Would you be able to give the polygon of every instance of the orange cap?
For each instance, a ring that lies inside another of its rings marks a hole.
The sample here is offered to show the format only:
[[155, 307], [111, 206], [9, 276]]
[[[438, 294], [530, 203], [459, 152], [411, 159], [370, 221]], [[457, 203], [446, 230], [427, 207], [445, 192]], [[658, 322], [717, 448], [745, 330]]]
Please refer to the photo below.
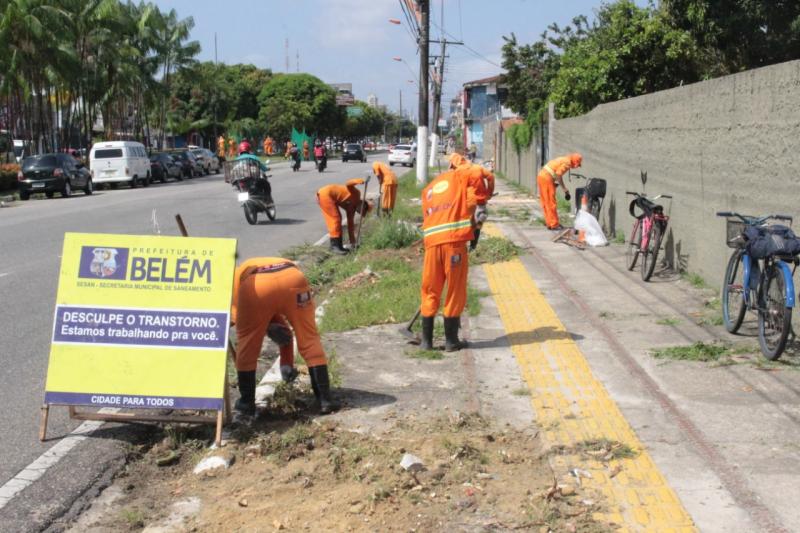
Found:
[[345, 184], [346, 187], [355, 187], [364, 183], [364, 180], [360, 178], [355, 178], [347, 181]]
[[569, 156], [571, 168], [576, 168], [581, 166], [582, 164], [582, 158], [581, 154], [577, 153], [573, 153], [569, 155]]

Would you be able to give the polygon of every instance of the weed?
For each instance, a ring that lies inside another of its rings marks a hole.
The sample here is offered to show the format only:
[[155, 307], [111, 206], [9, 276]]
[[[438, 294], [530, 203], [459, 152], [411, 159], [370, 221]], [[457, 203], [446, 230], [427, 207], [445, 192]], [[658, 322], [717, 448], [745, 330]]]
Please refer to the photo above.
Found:
[[319, 248], [315, 246], [307, 241], [301, 244], [292, 246], [279, 252], [279, 256], [292, 260], [296, 260], [315, 253]]
[[681, 274], [683, 278], [693, 286], [700, 289], [709, 287], [705, 280], [698, 274], [685, 271]]
[[623, 231], [621, 230], [617, 230], [614, 238], [613, 241], [616, 244], [624, 244], [625, 242], [625, 236]]
[[501, 237], [488, 236], [481, 238], [471, 258], [471, 263], [476, 264], [495, 263], [507, 261], [519, 255], [521, 249], [511, 241]]
[[509, 180], [502, 172], [496, 171], [495, 170], [494, 174], [501, 179], [508, 185], [518, 193], [529, 195], [530, 191], [523, 185], [514, 181]]
[[576, 446], [576, 450], [586, 455], [602, 458], [604, 460], [628, 458], [633, 458], [637, 456], [638, 452], [625, 444], [607, 439], [603, 438], [599, 439], [592, 439], [579, 442]]
[[481, 299], [490, 295], [490, 293], [482, 290], [478, 290], [468, 286], [467, 295], [467, 311], [469, 316], [479, 316], [481, 309]]
[[527, 387], [521, 387], [514, 389], [511, 391], [512, 395], [522, 397], [526, 397], [530, 395], [530, 389]]
[[668, 317], [657, 320], [656, 323], [657, 325], [670, 326], [675, 326], [681, 323], [681, 320], [675, 317]]
[[369, 249], [388, 249], [386, 248], [398, 249], [407, 247], [422, 237], [421, 232], [413, 225], [407, 222], [401, 220], [397, 221], [385, 218], [371, 224], [368, 236], [364, 241], [364, 248]]
[[121, 512], [121, 517], [128, 525], [132, 529], [139, 529], [144, 527], [146, 522], [146, 515], [142, 510], [138, 509], [123, 509]]
[[561, 198], [557, 198], [557, 211], [560, 213], [569, 213], [571, 208], [571, 203], [565, 199]]
[[547, 224], [546, 223], [543, 217], [536, 217], [536, 218], [532, 220], [533, 225], [540, 226], [544, 226]]
[[440, 360], [444, 358], [444, 352], [440, 350], [436, 350], [434, 349], [430, 350], [420, 349], [410, 349], [405, 352], [407, 356], [415, 359], [432, 360]]
[[728, 346], [717, 344], [710, 344], [701, 342], [697, 342], [687, 346], [676, 346], [653, 350], [650, 352], [654, 357], [660, 359], [665, 359], [708, 362], [720, 360], [731, 355], [734, 351]]

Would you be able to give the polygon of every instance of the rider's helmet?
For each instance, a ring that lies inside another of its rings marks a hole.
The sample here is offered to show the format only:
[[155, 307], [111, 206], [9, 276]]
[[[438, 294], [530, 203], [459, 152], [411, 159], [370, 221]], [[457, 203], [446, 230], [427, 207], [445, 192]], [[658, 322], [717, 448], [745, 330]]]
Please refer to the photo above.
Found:
[[249, 154], [251, 151], [251, 146], [249, 142], [245, 140], [239, 144], [238, 151], [240, 155], [245, 153]]

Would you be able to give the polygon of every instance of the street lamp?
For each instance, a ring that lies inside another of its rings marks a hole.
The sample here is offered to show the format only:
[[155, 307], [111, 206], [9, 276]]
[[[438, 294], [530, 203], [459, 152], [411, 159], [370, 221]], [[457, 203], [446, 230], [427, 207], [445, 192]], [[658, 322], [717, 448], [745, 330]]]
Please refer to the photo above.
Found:
[[391, 18], [393, 19], [388, 19], [388, 22], [392, 24], [399, 25], [401, 25], [401, 21], [398, 19]]

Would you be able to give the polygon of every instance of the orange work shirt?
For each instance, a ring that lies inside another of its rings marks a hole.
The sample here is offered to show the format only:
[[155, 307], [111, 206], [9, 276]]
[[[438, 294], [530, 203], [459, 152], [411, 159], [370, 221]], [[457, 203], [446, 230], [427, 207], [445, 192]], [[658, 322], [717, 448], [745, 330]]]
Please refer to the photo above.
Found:
[[[491, 198], [494, 187], [494, 177], [482, 165], [467, 163], [456, 168], [456, 171], [464, 174], [466, 180], [469, 187], [473, 189], [476, 199], [477, 205], [485, 205], [487, 201]], [[489, 191], [484, 180], [487, 174], [491, 176], [491, 181], [492, 191]]]
[[374, 163], [373, 164], [373, 168], [379, 180], [382, 185], [397, 185], [397, 178], [395, 174], [385, 163], [379, 161]]
[[448, 171], [441, 174], [423, 189], [421, 197], [422, 202], [424, 246], [427, 248], [442, 244], [469, 241], [474, 238], [471, 220], [471, 216], [477, 204], [477, 200], [474, 189], [468, 184], [465, 174], [457, 171]]
[[547, 173], [555, 182], [559, 176], [560, 177], [570, 170], [571, 166], [571, 162], [569, 157], [565, 156], [563, 157], [559, 157], [548, 162], [542, 169], [542, 171]]
[[359, 206], [361, 198], [357, 185], [364, 182], [360, 179], [354, 179], [348, 181], [346, 185], [333, 184], [325, 186], [318, 190], [318, 196], [332, 199], [338, 208], [344, 209], [346, 214], [348, 227], [353, 227], [355, 218], [355, 213]]
[[296, 264], [288, 259], [277, 257], [257, 257], [246, 260], [235, 269], [232, 298], [231, 315], [231, 322], [236, 324], [239, 287], [242, 281], [248, 276], [258, 272], [261, 269], [274, 269], [278, 270], [294, 266]]

